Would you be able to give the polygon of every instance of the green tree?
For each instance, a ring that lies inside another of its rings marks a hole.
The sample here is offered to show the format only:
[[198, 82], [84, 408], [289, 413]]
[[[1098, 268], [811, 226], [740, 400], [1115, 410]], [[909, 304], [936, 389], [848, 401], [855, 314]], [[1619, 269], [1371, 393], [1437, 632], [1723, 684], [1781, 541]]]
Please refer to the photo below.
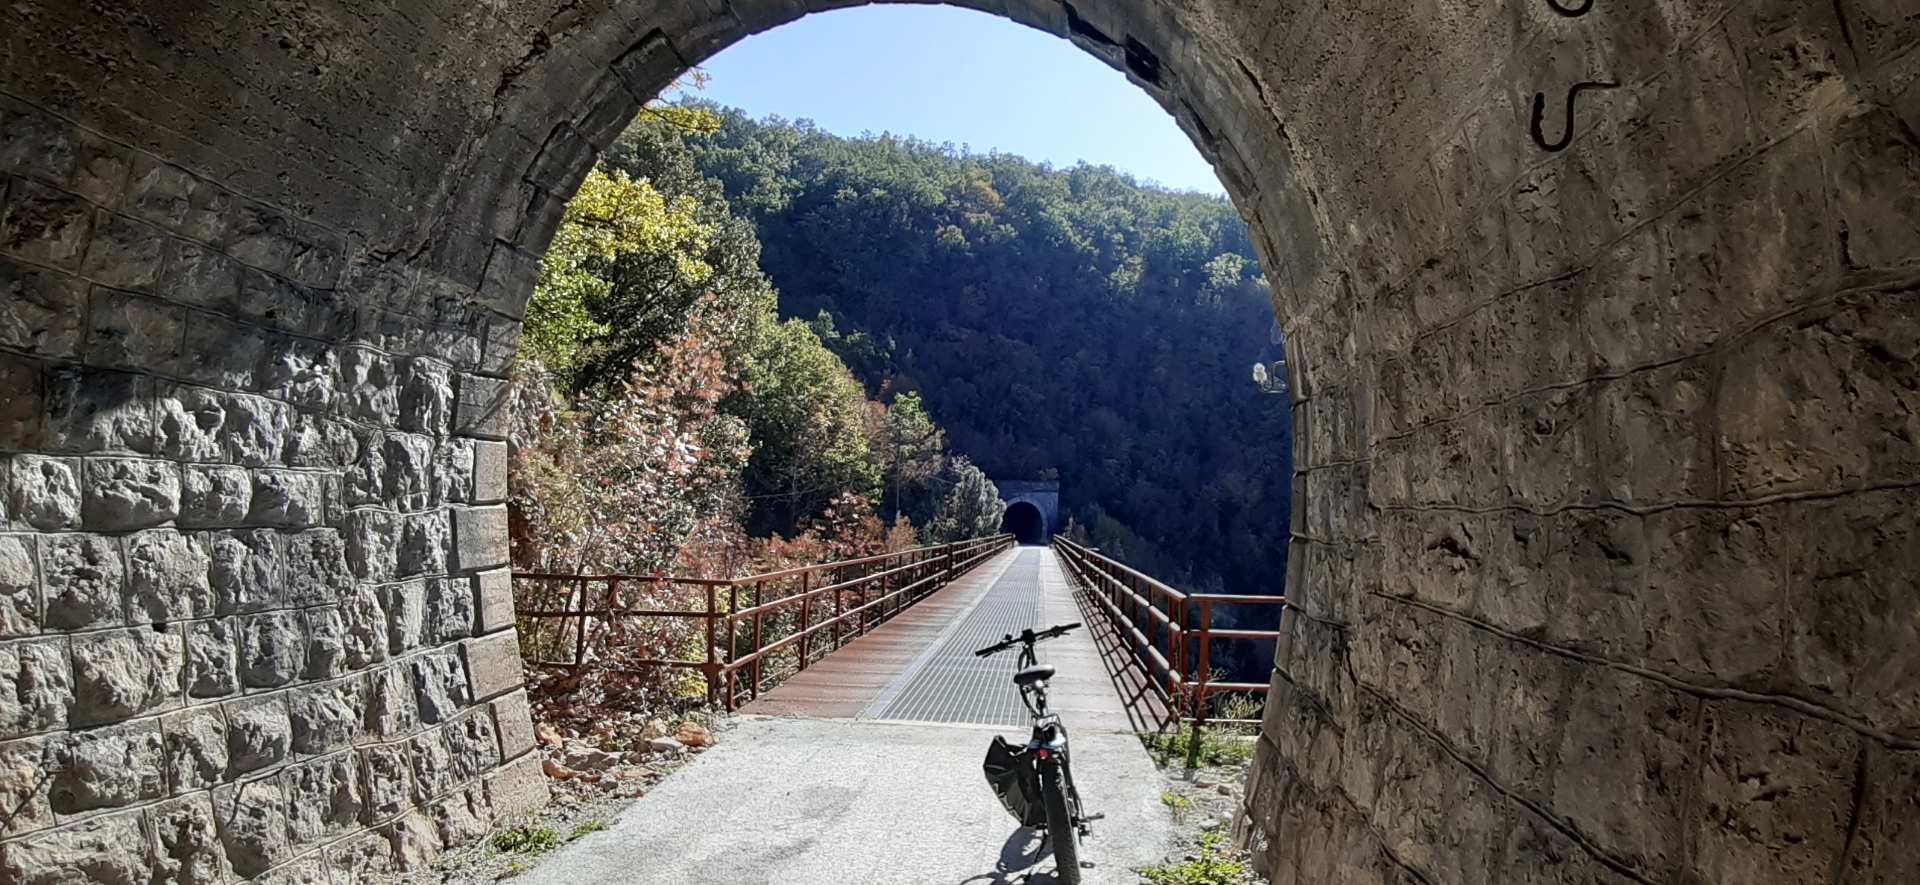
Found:
[[1242, 284], [1246, 269], [1250, 263], [1244, 256], [1234, 253], [1229, 252], [1220, 254], [1205, 264], [1204, 269], [1206, 279], [1204, 290], [1207, 294], [1216, 299], [1226, 296], [1238, 289]]
[[817, 513], [836, 496], [847, 492], [871, 499], [877, 497], [882, 479], [865, 431], [864, 415], [866, 400], [861, 385], [804, 321], [790, 320], [776, 326], [758, 340], [745, 361], [740, 389], [730, 398], [726, 410], [743, 418], [755, 447], [744, 477], [752, 506], [747, 527], [756, 532], [790, 530], [800, 519]]
[[[906, 515], [922, 525], [930, 517], [933, 503], [930, 491], [946, 461], [944, 432], [928, 413], [919, 393], [908, 392], [897, 395], [892, 403], [884, 407], [885, 484], [891, 508], [883, 508], [883, 512]], [[910, 501], [923, 501], [923, 506], [916, 507]]]
[[922, 537], [929, 542], [947, 542], [991, 535], [998, 532], [1006, 509], [996, 486], [984, 472], [962, 456], [953, 460], [953, 470], [958, 478], [940, 506], [939, 514], [929, 525]]
[[697, 202], [687, 197], [669, 198], [644, 179], [634, 179], [622, 170], [591, 170], [568, 209], [548, 251], [524, 324], [521, 357], [539, 359], [569, 389], [580, 389], [583, 379], [622, 380], [626, 368], [684, 327], [686, 316], [715, 271], [703, 258], [712, 230], [698, 218]]
[[[697, 305], [711, 305], [710, 315], [726, 314], [735, 300], [725, 297], [742, 287], [720, 277], [728, 271], [739, 277], [739, 261], [724, 261], [729, 251], [739, 252], [738, 219], [727, 213], [719, 192], [711, 183], [706, 191], [687, 186], [697, 173], [657, 183], [654, 167], [640, 164], [591, 170], [569, 205], [543, 261], [542, 272], [527, 308], [519, 357], [539, 361], [552, 381], [575, 393], [592, 381], [600, 382], [602, 394], [616, 394], [637, 361], [655, 358], [659, 347], [687, 328]], [[722, 118], [705, 107], [657, 102], [645, 104], [634, 130], [677, 142], [682, 135], [717, 133]], [[763, 280], [757, 268], [758, 248], [755, 242], [746, 262], [753, 265], [752, 280]], [[693, 88], [704, 86], [705, 75], [696, 71], [684, 82]], [[709, 331], [725, 340], [731, 330], [715, 324]], [[725, 221], [733, 221], [736, 231], [722, 231]], [[692, 173], [683, 150], [683, 170]]]

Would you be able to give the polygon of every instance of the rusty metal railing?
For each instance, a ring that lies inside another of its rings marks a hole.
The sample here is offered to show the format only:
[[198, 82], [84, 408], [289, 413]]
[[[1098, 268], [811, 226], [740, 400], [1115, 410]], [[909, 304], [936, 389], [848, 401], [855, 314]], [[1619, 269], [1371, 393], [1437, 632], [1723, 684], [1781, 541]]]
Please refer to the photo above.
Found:
[[[592, 666], [619, 673], [647, 674], [670, 668], [697, 671], [705, 678], [708, 701], [733, 709], [874, 628], [1013, 543], [1013, 535], [998, 535], [730, 579], [619, 575], [574, 575], [516, 572], [514, 594], [523, 658], [528, 665], [577, 673]], [[590, 660], [593, 651], [609, 646], [659, 648], [663, 656], [638, 658], [622, 655], [603, 662]]]
[[1084, 590], [1090, 602], [1102, 615], [1167, 710], [1161, 726], [1191, 723], [1193, 739], [1188, 742], [1189, 764], [1193, 763], [1200, 744], [1199, 735], [1208, 724], [1257, 725], [1259, 720], [1210, 717], [1212, 696], [1229, 694], [1266, 695], [1268, 684], [1212, 680], [1212, 650], [1215, 642], [1238, 640], [1279, 640], [1279, 631], [1213, 627], [1215, 608], [1240, 605], [1285, 606], [1285, 596], [1188, 594], [1060, 535], [1051, 541], [1073, 580]]

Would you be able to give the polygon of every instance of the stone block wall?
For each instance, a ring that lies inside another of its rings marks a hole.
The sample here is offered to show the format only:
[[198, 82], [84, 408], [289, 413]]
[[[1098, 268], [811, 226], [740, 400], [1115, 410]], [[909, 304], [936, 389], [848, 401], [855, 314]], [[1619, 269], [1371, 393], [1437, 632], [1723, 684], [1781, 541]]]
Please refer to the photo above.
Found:
[[[150, 153], [15, 100], [0, 104], [0, 553], [0, 882], [67, 882], [76, 871], [97, 882], [317, 881], [419, 863], [546, 795], [531, 747], [506, 575], [505, 451], [494, 412], [501, 358], [486, 360], [483, 314], [436, 305], [436, 281], [415, 274], [361, 281], [344, 233], [235, 192]], [[385, 293], [384, 310], [367, 310], [367, 285]]]
[[[1911, 4], [1775, 0], [1598, 2], [1587, 16], [1564, 18], [1540, 2], [1406, 6], [1351, 2], [1285, 5], [1267, 38], [1242, 42], [1247, 66], [1279, 120], [1348, 115], [1345, 128], [1292, 126], [1292, 164], [1327, 220], [1321, 244], [1273, 243], [1272, 258], [1319, 266], [1319, 276], [1275, 293], [1292, 347], [1298, 493], [1283, 639], [1243, 831], [1277, 882], [1893, 883], [1920, 877], [1920, 593], [1920, 200], [1920, 20]], [[1534, 92], [1545, 93], [1545, 138], [1561, 135], [1566, 89], [1578, 81], [1617, 81], [1619, 88], [1581, 93], [1572, 145], [1560, 154], [1538, 149], [1528, 133]]]
[[[1297, 436], [1289, 609], [1242, 830], [1278, 883], [1906, 883], [1920, 877], [1919, 525], [1920, 377], [1920, 21], [1906, 0], [1599, 0], [1573, 18], [1538, 0], [968, 0], [967, 5], [1057, 34], [1112, 65], [1165, 106], [1214, 166], [1254, 230], [1287, 337]], [[501, 396], [540, 255], [584, 172], [650, 95], [733, 40], [846, 0], [330, 0], [310, 2], [16, 0], [0, 8], [0, 705], [0, 803], [19, 808], [0, 833], [0, 881], [45, 882], [75, 863], [103, 881], [352, 880], [363, 870], [412, 867], [539, 796], [506, 596]], [[1563, 136], [1567, 90], [1586, 80], [1620, 85], [1580, 94], [1567, 149], [1543, 152], [1528, 133], [1536, 91], [1549, 143]]]

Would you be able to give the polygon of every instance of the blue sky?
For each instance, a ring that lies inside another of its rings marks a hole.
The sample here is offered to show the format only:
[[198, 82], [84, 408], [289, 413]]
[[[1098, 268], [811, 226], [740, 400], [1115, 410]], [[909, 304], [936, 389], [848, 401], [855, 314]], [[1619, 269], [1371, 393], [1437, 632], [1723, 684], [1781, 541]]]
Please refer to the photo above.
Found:
[[701, 66], [712, 77], [702, 96], [760, 117], [810, 118], [826, 131], [849, 135], [885, 131], [968, 146], [976, 152], [996, 150], [1066, 167], [1078, 161], [1107, 165], [1172, 188], [1224, 193], [1213, 171], [1165, 111], [1123, 75], [1064, 40], [988, 14], [942, 6], [876, 5], [816, 14], [741, 41]]

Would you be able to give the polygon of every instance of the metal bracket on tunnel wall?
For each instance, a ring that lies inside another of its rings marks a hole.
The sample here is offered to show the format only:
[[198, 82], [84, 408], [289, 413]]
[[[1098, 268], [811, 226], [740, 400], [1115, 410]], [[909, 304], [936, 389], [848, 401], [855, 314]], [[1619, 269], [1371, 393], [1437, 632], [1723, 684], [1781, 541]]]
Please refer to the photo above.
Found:
[[1564, 17], [1573, 18], [1581, 17], [1591, 11], [1595, 0], [1585, 0], [1579, 5], [1575, 7], [1562, 6], [1557, 0], [1545, 0], [1550, 8], [1556, 13]]
[[1289, 385], [1287, 379], [1287, 366], [1284, 358], [1274, 361], [1271, 365], [1257, 362], [1252, 366], [1252, 380], [1262, 394], [1285, 394], [1289, 392]]

